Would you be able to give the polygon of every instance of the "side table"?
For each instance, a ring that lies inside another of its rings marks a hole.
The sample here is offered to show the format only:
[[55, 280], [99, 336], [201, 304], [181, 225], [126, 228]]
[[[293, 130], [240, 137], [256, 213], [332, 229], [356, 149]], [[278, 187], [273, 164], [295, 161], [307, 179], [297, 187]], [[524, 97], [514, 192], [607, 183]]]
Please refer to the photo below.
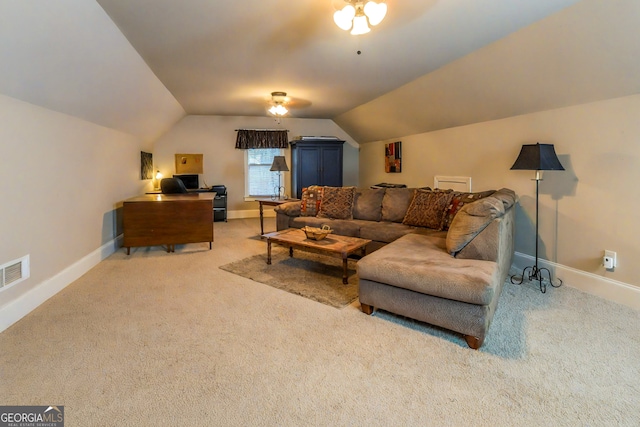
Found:
[[259, 211], [260, 219], [261, 235], [265, 234], [264, 233], [264, 206], [277, 206], [281, 204], [289, 202], [300, 201], [300, 199], [291, 198], [287, 199], [280, 199], [276, 198], [274, 199], [270, 197], [259, 197], [254, 199], [255, 201], [259, 202]]

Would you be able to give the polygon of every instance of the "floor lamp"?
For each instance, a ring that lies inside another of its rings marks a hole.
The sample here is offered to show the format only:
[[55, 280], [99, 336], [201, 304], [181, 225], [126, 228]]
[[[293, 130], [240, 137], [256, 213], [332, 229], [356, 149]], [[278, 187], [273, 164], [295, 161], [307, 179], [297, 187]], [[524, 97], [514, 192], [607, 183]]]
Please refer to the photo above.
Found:
[[554, 285], [552, 280], [550, 271], [546, 268], [538, 268], [538, 243], [539, 193], [540, 171], [547, 170], [564, 170], [555, 152], [553, 144], [543, 144], [537, 143], [523, 145], [519, 155], [510, 170], [536, 170], [536, 231], [535, 254], [535, 265], [526, 267], [523, 271], [519, 282], [514, 279], [515, 275], [511, 277], [511, 282], [515, 284], [522, 284], [525, 278], [527, 272], [529, 269], [528, 280], [531, 281], [538, 280], [542, 294], [546, 292], [546, 286], [543, 282], [543, 272], [547, 273], [549, 279], [549, 283], [554, 287], [558, 287], [562, 285], [562, 280], [558, 279], [560, 284]]
[[279, 184], [274, 193], [274, 200], [276, 199], [280, 200], [284, 199], [284, 188], [281, 184], [281, 176], [283, 171], [289, 171], [286, 161], [284, 156], [274, 156], [274, 159], [270, 171], [277, 171], [279, 178]]

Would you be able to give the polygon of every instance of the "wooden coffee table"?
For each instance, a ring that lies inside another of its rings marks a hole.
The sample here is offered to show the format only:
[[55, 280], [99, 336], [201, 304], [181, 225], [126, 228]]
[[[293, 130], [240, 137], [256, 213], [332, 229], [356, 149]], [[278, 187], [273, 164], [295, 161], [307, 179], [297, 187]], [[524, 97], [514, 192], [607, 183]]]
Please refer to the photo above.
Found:
[[349, 256], [359, 251], [362, 256], [366, 255], [366, 246], [371, 240], [332, 234], [321, 240], [308, 239], [303, 231], [299, 229], [288, 229], [286, 230], [269, 233], [263, 235], [267, 242], [267, 264], [271, 264], [271, 248], [272, 242], [289, 248], [289, 254], [292, 258], [294, 248], [330, 256], [339, 257], [343, 259], [343, 284], [348, 284], [348, 272], [347, 261]]

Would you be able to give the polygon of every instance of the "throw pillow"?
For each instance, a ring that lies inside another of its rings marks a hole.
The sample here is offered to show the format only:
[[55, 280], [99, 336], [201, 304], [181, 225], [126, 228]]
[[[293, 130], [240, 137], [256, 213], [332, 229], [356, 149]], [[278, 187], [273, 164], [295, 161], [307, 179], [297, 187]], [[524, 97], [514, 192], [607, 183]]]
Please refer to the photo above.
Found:
[[322, 202], [317, 216], [320, 217], [338, 219], [352, 219], [353, 204], [356, 188], [357, 187], [324, 187]]
[[487, 197], [493, 194], [496, 190], [490, 190], [482, 192], [474, 193], [470, 193], [454, 192], [454, 195], [451, 201], [445, 211], [445, 214], [443, 226], [443, 230], [448, 230], [450, 226], [453, 219], [460, 210], [464, 205], [478, 200], [482, 198]]
[[413, 199], [409, 207], [403, 220], [403, 224], [408, 225], [425, 227], [437, 230], [442, 230], [445, 209], [453, 196], [453, 192], [437, 191], [433, 191], [416, 189]]
[[358, 189], [355, 194], [353, 210], [353, 218], [358, 219], [374, 221], [380, 221], [381, 217], [382, 204], [382, 200], [385, 193], [384, 187], [379, 189]]
[[324, 187], [315, 185], [312, 185], [307, 188], [303, 188], [300, 208], [301, 216], [317, 216], [318, 212], [319, 212], [323, 197]]

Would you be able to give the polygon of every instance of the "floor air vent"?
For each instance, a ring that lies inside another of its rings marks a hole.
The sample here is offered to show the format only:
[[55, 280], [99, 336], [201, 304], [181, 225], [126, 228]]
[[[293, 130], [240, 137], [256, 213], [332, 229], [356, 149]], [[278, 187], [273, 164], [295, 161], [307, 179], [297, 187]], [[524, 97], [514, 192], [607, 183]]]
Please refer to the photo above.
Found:
[[29, 255], [0, 266], [0, 289], [17, 283], [28, 278], [30, 273], [29, 270]]

